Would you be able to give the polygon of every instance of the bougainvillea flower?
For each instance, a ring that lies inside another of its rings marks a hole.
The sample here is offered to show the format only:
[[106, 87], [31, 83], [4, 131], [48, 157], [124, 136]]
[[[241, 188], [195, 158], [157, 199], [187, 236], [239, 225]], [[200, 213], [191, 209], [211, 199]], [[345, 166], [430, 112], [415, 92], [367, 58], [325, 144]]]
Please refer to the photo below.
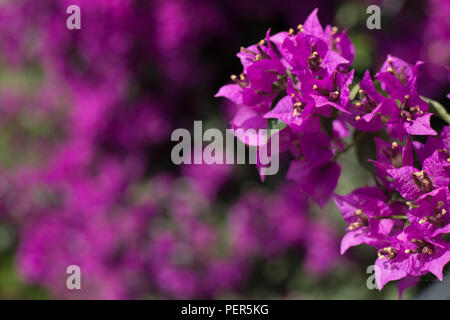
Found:
[[376, 161], [372, 160], [368, 160], [374, 163], [376, 172], [376, 176], [383, 185], [384, 188], [389, 192], [393, 192], [395, 189], [391, 176], [388, 172], [389, 169], [398, 168], [405, 166], [414, 166], [413, 147], [410, 139], [408, 139], [404, 147], [395, 141], [391, 143], [375, 137], [376, 150]]
[[395, 103], [391, 100], [381, 95], [375, 88], [370, 76], [369, 71], [366, 71], [359, 85], [359, 101], [349, 102], [346, 108], [351, 114], [343, 114], [343, 118], [358, 130], [369, 132], [372, 132], [380, 130], [384, 128], [383, 118], [390, 114], [391, 110], [396, 107]]
[[264, 112], [268, 111], [275, 97], [286, 88], [286, 68], [279, 56], [278, 49], [274, 49], [283, 38], [285, 33], [280, 33], [270, 37], [270, 29], [267, 33], [267, 39], [261, 40], [258, 44], [252, 45], [246, 48], [242, 47], [237, 55], [240, 59], [243, 66], [243, 71], [239, 76], [233, 75], [230, 77], [235, 84], [223, 86], [215, 96], [227, 98], [237, 104], [241, 104], [258, 109]]
[[308, 122], [309, 116], [313, 111], [314, 107], [314, 103], [310, 99], [306, 99], [289, 96], [286, 96], [279, 101], [273, 110], [270, 111], [264, 115], [264, 118], [275, 118], [281, 120], [289, 126], [296, 131], [302, 132], [304, 127], [308, 126]]
[[[434, 135], [438, 134], [430, 127], [430, 120], [431, 114], [427, 113], [428, 105], [419, 95], [416, 90], [416, 85], [419, 69], [422, 64], [419, 60], [413, 67], [401, 59], [389, 55], [376, 77], [381, 83], [382, 88], [389, 94], [392, 100], [399, 104], [397, 107], [392, 107], [391, 110], [384, 110], [389, 114], [390, 118], [386, 125], [388, 131], [394, 138], [403, 139], [405, 134], [414, 135]], [[392, 102], [390, 106], [396, 106]]]
[[401, 279], [407, 276], [419, 276], [430, 272], [434, 274], [439, 280], [443, 279], [442, 269], [450, 260], [450, 247], [448, 243], [439, 239], [431, 239], [421, 234], [414, 225], [410, 225], [390, 242], [384, 246], [378, 246], [378, 258], [375, 263], [375, 275], [379, 291], [383, 288], [385, 284], [391, 281]]
[[386, 170], [392, 177], [396, 189], [405, 199], [413, 201], [437, 188], [444, 187], [448, 187], [450, 180], [444, 166], [437, 150], [433, 155], [425, 159], [421, 171], [411, 166], [407, 166]]
[[249, 87], [245, 87], [248, 89], [252, 88], [251, 89], [261, 94], [268, 94], [273, 92], [273, 84], [279, 80], [279, 76], [285, 74], [285, 69], [279, 60], [274, 60], [267, 58], [257, 61], [247, 68], [246, 78], [249, 83]]
[[323, 32], [324, 32], [317, 15], [318, 11], [318, 8], [315, 8], [307, 18], [302, 26], [299, 26], [300, 31], [304, 32], [306, 34], [314, 36], [318, 38], [324, 37], [323, 36]]
[[436, 131], [431, 127], [430, 123], [431, 113], [426, 112], [428, 109], [428, 104], [424, 101], [416, 94], [407, 95], [395, 100], [399, 102], [400, 107], [393, 103], [389, 106], [395, 106], [390, 109], [389, 114], [392, 116], [386, 124], [387, 129], [391, 136], [395, 138], [402, 139], [406, 134], [411, 135], [437, 135]]
[[395, 224], [394, 220], [386, 218], [392, 214], [391, 208], [387, 204], [387, 198], [377, 187], [367, 187], [358, 189], [345, 196], [335, 194], [333, 198], [343, 217], [348, 224], [347, 231], [341, 242], [341, 254], [344, 254], [348, 248], [364, 243], [374, 245], [387, 237], [391, 232]]
[[419, 69], [423, 62], [419, 61], [413, 66], [401, 59], [390, 55], [388, 55], [386, 60], [380, 69], [380, 71], [375, 77], [382, 83], [382, 87], [387, 93], [396, 98], [415, 91], [417, 78], [419, 73]]
[[352, 82], [353, 78], [354, 70], [348, 73], [341, 73], [336, 70], [332, 73], [323, 79], [317, 79], [304, 72], [299, 75], [299, 78], [302, 79], [301, 90], [304, 95], [309, 95], [314, 99], [316, 107], [331, 106], [340, 111], [346, 113], [350, 113], [345, 109], [349, 101], [350, 97], [349, 86]]
[[243, 67], [243, 72], [247, 73], [248, 69], [255, 63], [264, 59], [275, 61], [280, 59], [278, 52], [279, 48], [284, 40], [288, 35], [288, 32], [281, 32], [271, 36], [270, 33], [270, 29], [268, 29], [266, 33], [266, 38], [262, 40], [258, 43], [250, 46], [246, 48], [242, 46], [240, 50], [237, 54], [237, 56], [240, 60]]
[[327, 25], [324, 30], [321, 25], [317, 15], [318, 10], [316, 7], [308, 17], [303, 25], [299, 25], [298, 28], [301, 32], [307, 35], [310, 35], [325, 41], [329, 49], [339, 54], [340, 56], [348, 61], [348, 64], [343, 63], [347, 67], [353, 61], [354, 55], [354, 47], [350, 40], [346, 34], [345, 31], [339, 32], [338, 28]]
[[349, 63], [350, 62], [334, 51], [329, 49], [326, 42], [316, 37], [299, 32], [298, 34], [287, 37], [284, 41], [280, 50], [282, 55], [292, 68], [292, 72], [295, 73], [305, 70], [317, 76], [325, 76], [333, 72], [340, 65]]
[[311, 117], [316, 114], [328, 117], [331, 115], [331, 108], [327, 106], [317, 108], [313, 99], [308, 96], [301, 95], [299, 91], [289, 78], [286, 93], [287, 91], [287, 96], [283, 97], [276, 105], [274, 108], [264, 115], [264, 118], [275, 118], [281, 120], [294, 130], [298, 132], [311, 132], [311, 129], [314, 128], [315, 122]]
[[375, 137], [375, 140], [377, 152], [377, 162], [388, 165], [388, 167], [393, 168], [399, 168], [403, 166], [413, 166], [414, 162], [413, 147], [410, 139], [408, 139], [404, 147], [398, 143], [394, 142], [390, 143], [384, 140]]
[[420, 229], [422, 233], [432, 238], [439, 236], [441, 234], [450, 233], [450, 214], [448, 214], [449, 209], [448, 204], [448, 200], [450, 196], [448, 188], [439, 188], [431, 192], [425, 197], [421, 198], [415, 202], [416, 208], [414, 208], [408, 212], [408, 219]]
[[338, 53], [338, 54], [349, 62], [341, 64], [340, 67], [346, 68], [350, 66], [353, 61], [355, 53], [354, 47], [351, 41], [347, 35], [345, 30], [341, 32], [339, 32], [338, 28], [327, 25], [324, 31], [323, 39], [328, 45], [331, 50]]

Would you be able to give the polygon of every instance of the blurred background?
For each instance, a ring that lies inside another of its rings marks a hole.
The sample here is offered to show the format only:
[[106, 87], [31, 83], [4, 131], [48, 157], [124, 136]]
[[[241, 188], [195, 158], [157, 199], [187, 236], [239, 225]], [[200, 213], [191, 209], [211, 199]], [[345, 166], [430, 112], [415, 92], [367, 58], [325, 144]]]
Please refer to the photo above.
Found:
[[[363, 246], [351, 249], [345, 256], [339, 256], [339, 243], [346, 226], [333, 202], [321, 210], [285, 179], [286, 163], [282, 160], [280, 173], [262, 182], [253, 165], [174, 165], [170, 159], [172, 130], [178, 128], [192, 129], [194, 120], [202, 120], [204, 128], [228, 128], [236, 107], [213, 96], [233, 73], [241, 72], [240, 60], [235, 56], [240, 47], [259, 42], [270, 26], [272, 34], [299, 25], [318, 6], [320, 23], [346, 28], [356, 50], [354, 65], [358, 80], [368, 68], [373, 76], [389, 53], [412, 63], [419, 59], [426, 61], [419, 87], [420, 92], [444, 104], [448, 90], [447, 73], [450, 57], [449, 0], [404, 1], [317, 1], [259, 0], [255, 1], [159, 0], [1, 0], [0, 5], [0, 299], [35, 298], [80, 299], [265, 298], [310, 299], [397, 299], [396, 285], [391, 283], [381, 291], [367, 289], [367, 267], [375, 263], [376, 249]], [[339, 159], [344, 169], [336, 193], [344, 194], [371, 181], [370, 176], [358, 162], [353, 150]], [[366, 8], [370, 3], [381, 6], [381, 30], [368, 30]], [[82, 290], [68, 290], [66, 269], [70, 264], [81, 267]], [[68, 30], [66, 8], [74, 3], [81, 8], [81, 30]], [[413, 298], [438, 280], [425, 275], [419, 284], [405, 293], [403, 298]]]

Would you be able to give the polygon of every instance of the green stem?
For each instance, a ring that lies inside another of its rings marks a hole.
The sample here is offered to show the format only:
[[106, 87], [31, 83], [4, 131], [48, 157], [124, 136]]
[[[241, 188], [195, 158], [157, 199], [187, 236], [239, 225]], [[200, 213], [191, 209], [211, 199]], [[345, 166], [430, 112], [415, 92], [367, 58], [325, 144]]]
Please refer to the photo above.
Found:
[[406, 220], [408, 219], [406, 215], [393, 215], [391, 216], [381, 217], [377, 217], [378, 220], [385, 219], [395, 219]]

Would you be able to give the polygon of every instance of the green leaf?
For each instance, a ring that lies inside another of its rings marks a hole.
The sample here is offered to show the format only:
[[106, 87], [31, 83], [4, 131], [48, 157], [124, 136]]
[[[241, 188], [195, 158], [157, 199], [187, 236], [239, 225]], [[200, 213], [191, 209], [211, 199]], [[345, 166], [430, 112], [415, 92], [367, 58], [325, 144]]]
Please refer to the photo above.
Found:
[[355, 98], [360, 88], [359, 85], [359, 83], [356, 84], [351, 88], [350, 93], [350, 100], [356, 99]]
[[283, 129], [288, 125], [282, 121], [278, 119], [273, 118], [269, 118], [268, 121], [268, 129], [271, 130], [276, 129], [281, 130]]
[[435, 114], [439, 116], [446, 122], [449, 124], [450, 124], [450, 114], [449, 114], [444, 106], [438, 102], [429, 98], [422, 96], [421, 97], [422, 99], [426, 101], [429, 105], [430, 107], [430, 111]]
[[288, 125], [282, 121], [278, 119], [273, 118], [269, 118], [268, 121], [268, 129], [267, 138], [268, 140], [275, 131], [276, 130], [282, 130]]

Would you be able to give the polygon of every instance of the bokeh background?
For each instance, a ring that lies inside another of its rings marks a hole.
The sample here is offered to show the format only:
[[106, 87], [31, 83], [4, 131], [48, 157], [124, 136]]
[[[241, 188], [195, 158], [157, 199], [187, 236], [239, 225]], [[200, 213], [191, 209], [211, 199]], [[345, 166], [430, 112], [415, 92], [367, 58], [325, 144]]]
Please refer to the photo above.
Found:
[[[226, 298], [354, 299], [397, 299], [396, 284], [389, 284], [381, 291], [368, 289], [366, 268], [375, 261], [375, 249], [364, 246], [352, 249], [344, 256], [339, 256], [339, 242], [346, 227], [333, 202], [321, 209], [312, 203], [285, 179], [286, 164], [279, 173], [262, 183], [253, 165], [174, 165], [170, 159], [172, 131], [177, 128], [192, 129], [194, 120], [202, 120], [204, 128], [227, 128], [236, 108], [213, 96], [230, 75], [241, 71], [240, 61], [235, 56], [241, 46], [247, 46], [261, 40], [269, 27], [276, 33], [302, 23], [312, 10], [318, 6], [320, 22], [346, 28], [356, 48], [354, 66], [358, 79], [368, 68], [373, 75], [389, 53], [412, 63], [419, 59], [426, 62], [419, 88], [421, 93], [445, 104], [448, 91], [447, 67], [450, 59], [449, 0], [336, 1], [240, 0], [219, 1], [197, 0], [1, 0], [0, 5], [0, 298], [119, 299]], [[340, 158], [344, 170], [336, 192], [342, 194], [370, 182], [370, 176], [358, 162], [353, 151]], [[82, 290], [68, 290], [66, 268], [74, 264], [80, 266], [82, 274]], [[381, 30], [368, 30], [366, 8], [370, 3], [381, 6]], [[66, 8], [74, 3], [81, 7], [81, 30], [68, 30]], [[419, 285], [405, 293], [404, 298], [412, 298], [435, 282], [436, 278], [424, 276]]]

